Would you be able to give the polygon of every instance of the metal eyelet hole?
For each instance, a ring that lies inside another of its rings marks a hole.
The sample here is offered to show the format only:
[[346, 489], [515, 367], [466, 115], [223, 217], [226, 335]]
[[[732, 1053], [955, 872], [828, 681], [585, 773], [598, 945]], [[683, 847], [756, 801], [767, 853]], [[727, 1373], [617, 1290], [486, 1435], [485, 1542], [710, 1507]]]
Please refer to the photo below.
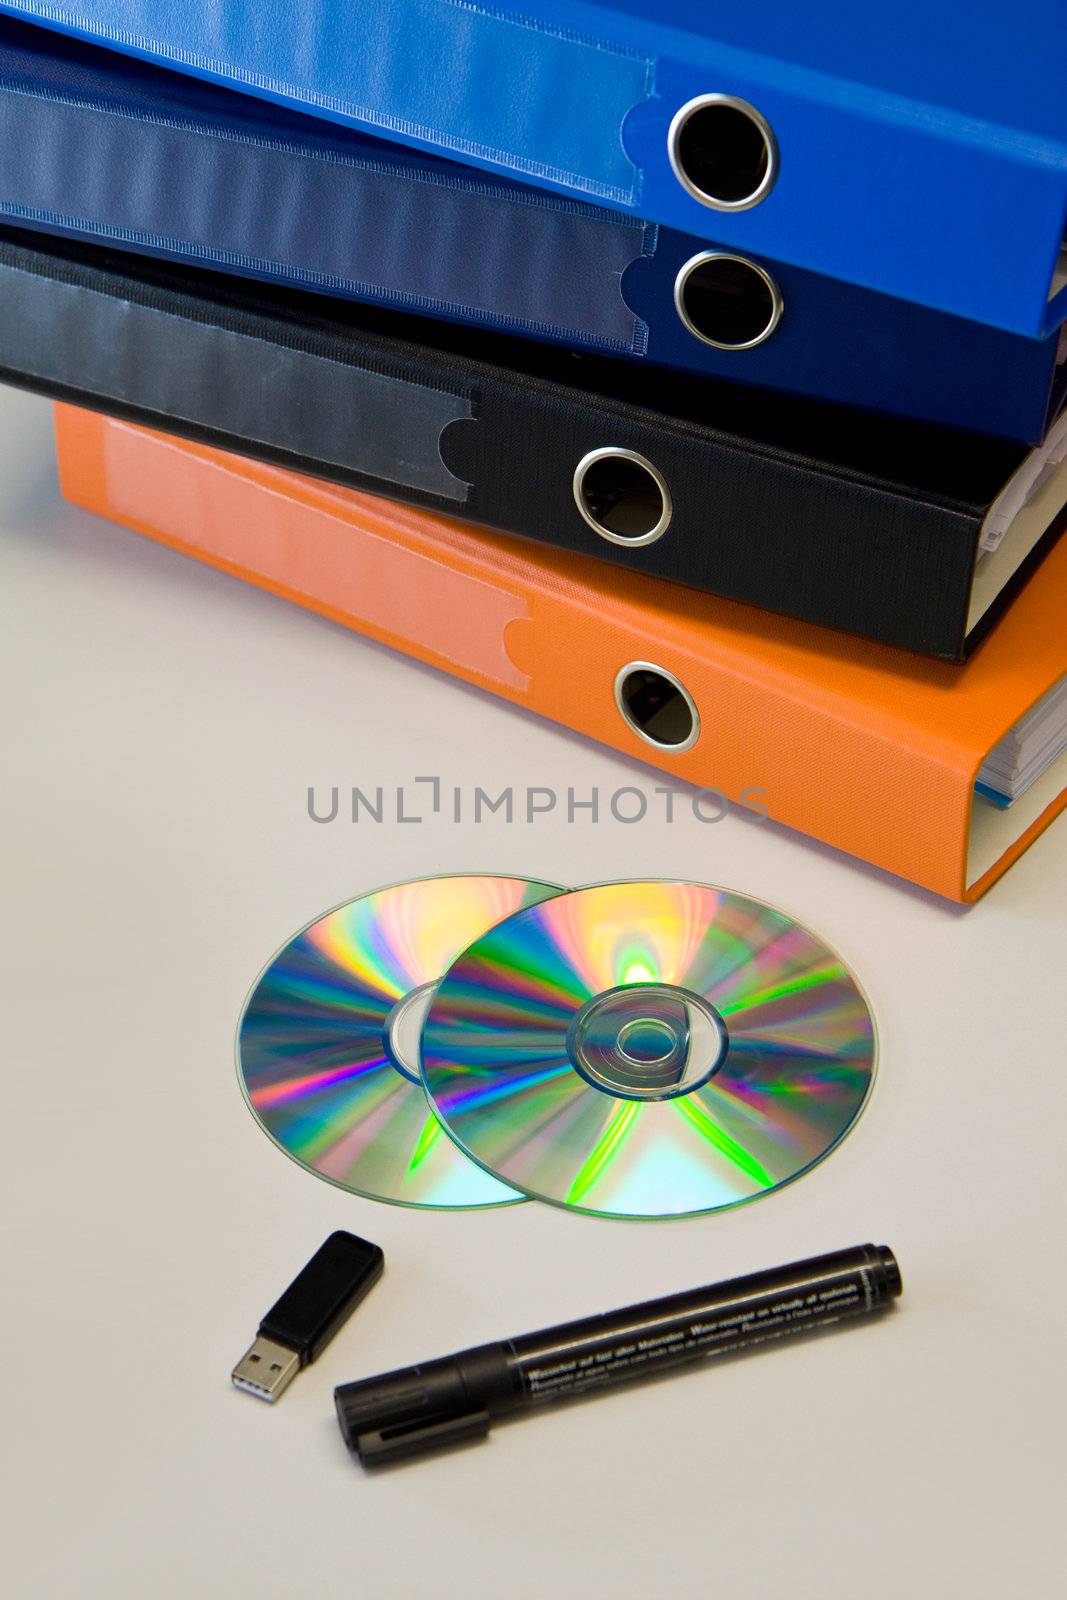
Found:
[[680, 268], [675, 284], [674, 301], [680, 320], [696, 338], [718, 349], [740, 351], [752, 349], [766, 341], [776, 329], [782, 314], [783, 303], [777, 284], [766, 270], [749, 259], [726, 252], [708, 251], [693, 257]]
[[601, 537], [613, 543], [632, 546], [647, 545], [660, 538], [668, 527], [672, 513], [671, 497], [665, 480], [646, 458], [630, 450], [616, 447], [605, 447], [588, 452], [578, 464], [573, 477], [572, 486], [575, 503], [584, 520]]
[[751, 104], [733, 96], [710, 93], [691, 100], [674, 115], [668, 134], [668, 155], [676, 177], [689, 194], [702, 204], [722, 211], [743, 210], [762, 202], [773, 186], [777, 175], [778, 160], [776, 144], [770, 125]]
[[623, 667], [617, 675], [614, 688], [616, 705], [627, 726], [643, 741], [658, 749], [679, 753], [692, 747], [700, 735], [700, 719], [695, 702], [680, 680], [667, 670], [650, 662], [634, 661]]

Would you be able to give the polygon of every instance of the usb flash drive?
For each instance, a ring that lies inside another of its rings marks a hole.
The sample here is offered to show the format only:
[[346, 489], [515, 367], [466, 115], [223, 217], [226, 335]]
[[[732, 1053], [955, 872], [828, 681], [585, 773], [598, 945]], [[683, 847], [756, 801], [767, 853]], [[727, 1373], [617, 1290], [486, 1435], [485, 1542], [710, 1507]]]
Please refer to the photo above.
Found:
[[301, 1368], [313, 1362], [382, 1274], [385, 1258], [379, 1246], [342, 1230], [331, 1234], [260, 1322], [255, 1340], [230, 1375], [235, 1386], [273, 1404]]

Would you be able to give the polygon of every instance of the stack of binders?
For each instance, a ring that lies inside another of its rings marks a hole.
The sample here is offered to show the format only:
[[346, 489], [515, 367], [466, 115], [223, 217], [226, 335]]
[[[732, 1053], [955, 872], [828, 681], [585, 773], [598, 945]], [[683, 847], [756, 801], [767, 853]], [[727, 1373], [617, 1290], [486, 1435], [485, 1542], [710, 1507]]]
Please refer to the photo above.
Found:
[[847, 0], [766, 0], [756, 9], [645, 0], [389, 0], [0, 0], [0, 377], [55, 396], [62, 485], [68, 498], [693, 782], [734, 794], [758, 784], [771, 817], [957, 901], [976, 899], [1067, 802], [1067, 540], [1067, 449], [1064, 228], [1067, 211], [1067, 11], [1047, 0], [902, 0], [876, 18]]

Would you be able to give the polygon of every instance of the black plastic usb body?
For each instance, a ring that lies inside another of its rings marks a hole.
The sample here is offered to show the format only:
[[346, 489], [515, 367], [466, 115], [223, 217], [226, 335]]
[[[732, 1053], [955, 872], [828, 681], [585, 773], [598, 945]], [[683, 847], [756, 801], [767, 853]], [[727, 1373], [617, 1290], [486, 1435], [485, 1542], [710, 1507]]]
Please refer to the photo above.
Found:
[[342, 1230], [332, 1233], [261, 1320], [255, 1340], [231, 1374], [234, 1385], [271, 1403], [277, 1399], [300, 1369], [315, 1360], [347, 1318], [381, 1276], [385, 1258], [379, 1246]]

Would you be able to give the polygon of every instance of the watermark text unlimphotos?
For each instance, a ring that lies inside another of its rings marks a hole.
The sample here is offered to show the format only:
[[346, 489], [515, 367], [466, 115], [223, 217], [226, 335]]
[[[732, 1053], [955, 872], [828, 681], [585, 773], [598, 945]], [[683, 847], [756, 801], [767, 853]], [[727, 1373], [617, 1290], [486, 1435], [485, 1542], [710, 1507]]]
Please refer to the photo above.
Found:
[[400, 785], [307, 787], [308, 819], [320, 825], [342, 822], [363, 825], [417, 825], [433, 819], [452, 824], [484, 823], [534, 825], [549, 819], [568, 824], [596, 824], [609, 820], [626, 825], [646, 823], [672, 824], [689, 817], [706, 824], [717, 823], [734, 808], [763, 820], [769, 815], [762, 786], [747, 786], [732, 798], [719, 789], [623, 786], [610, 790], [596, 786], [584, 790], [571, 786], [561, 789], [551, 785], [508, 785], [502, 788], [450, 784], [438, 776], [417, 776]]

